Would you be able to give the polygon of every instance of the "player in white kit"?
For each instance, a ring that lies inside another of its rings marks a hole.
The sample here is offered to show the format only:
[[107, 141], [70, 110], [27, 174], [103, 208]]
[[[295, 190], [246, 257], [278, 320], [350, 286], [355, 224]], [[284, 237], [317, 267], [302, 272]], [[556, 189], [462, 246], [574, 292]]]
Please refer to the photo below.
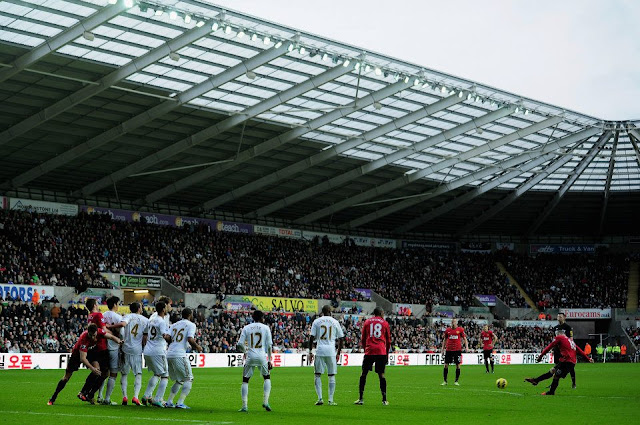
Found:
[[[338, 405], [334, 401], [335, 386], [336, 386], [337, 363], [342, 347], [343, 330], [339, 322], [331, 316], [331, 308], [328, 304], [322, 307], [322, 316], [314, 320], [310, 331], [309, 350], [309, 354], [310, 360], [314, 362], [315, 376], [315, 387], [318, 398], [316, 405], [323, 405], [321, 376], [326, 370], [328, 377], [328, 384], [329, 388], [328, 397], [328, 405]], [[315, 358], [312, 352], [314, 339], [317, 343]], [[337, 353], [336, 351], [336, 339], [338, 343]]]
[[[154, 374], [149, 381], [148, 385], [141, 401], [143, 405], [151, 404], [158, 407], [164, 407], [162, 403], [162, 399], [168, 383], [168, 368], [166, 356], [166, 351], [167, 343], [171, 341], [169, 334], [169, 328], [165, 320], [165, 314], [166, 304], [161, 301], [156, 303], [156, 316], [150, 319], [143, 333], [147, 336], [147, 341], [143, 353], [148, 369]], [[160, 384], [155, 399], [151, 396], [159, 380]]]
[[[191, 309], [185, 308], [182, 312], [182, 319], [171, 326], [169, 331], [171, 339], [167, 353], [167, 357], [169, 369], [169, 376], [174, 383], [171, 389], [169, 397], [164, 407], [172, 407], [184, 409], [190, 409], [183, 403], [191, 390], [193, 381], [193, 375], [190, 363], [187, 356], [187, 349], [190, 347], [197, 351], [202, 351], [202, 347], [195, 341], [196, 325], [192, 322], [193, 318], [193, 313]], [[181, 394], [174, 406], [173, 400], [182, 387]]]
[[134, 385], [134, 396], [131, 402], [136, 405], [142, 405], [138, 398], [142, 383], [142, 350], [146, 342], [144, 331], [150, 321], [139, 313], [141, 307], [139, 303], [135, 302], [130, 305], [131, 314], [126, 315], [123, 320], [126, 324], [124, 331], [124, 343], [122, 347], [124, 358], [121, 369], [121, 387], [123, 396], [122, 405], [127, 405], [128, 401], [127, 390], [127, 380], [128, 374], [131, 370], [135, 376]]
[[[98, 398], [98, 402], [105, 405], [117, 405], [117, 403], [111, 401], [111, 396], [115, 387], [115, 382], [120, 364], [120, 345], [108, 339], [109, 371], [109, 380], [103, 381]], [[109, 310], [103, 314], [106, 327], [118, 338], [123, 339], [120, 330], [126, 325], [121, 315], [117, 313], [120, 299], [115, 295], [107, 299], [107, 305]], [[106, 385], [106, 394], [103, 393]]]
[[242, 405], [240, 412], [248, 412], [248, 400], [249, 380], [253, 376], [254, 368], [258, 367], [264, 379], [263, 390], [263, 402], [262, 406], [267, 411], [272, 411], [269, 402], [269, 397], [271, 389], [270, 371], [272, 368], [271, 358], [272, 352], [272, 335], [269, 327], [263, 323], [264, 315], [262, 311], [255, 310], [252, 315], [254, 322], [245, 326], [242, 331], [237, 345], [239, 349], [245, 353], [244, 359], [243, 380], [241, 389]]

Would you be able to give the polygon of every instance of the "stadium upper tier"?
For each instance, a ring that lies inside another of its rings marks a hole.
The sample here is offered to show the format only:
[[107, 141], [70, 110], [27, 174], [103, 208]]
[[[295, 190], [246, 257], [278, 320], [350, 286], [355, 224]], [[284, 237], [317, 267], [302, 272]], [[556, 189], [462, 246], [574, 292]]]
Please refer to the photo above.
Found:
[[[517, 291], [500, 272], [496, 264], [504, 255], [448, 253], [411, 249], [390, 249], [317, 243], [269, 236], [247, 235], [213, 231], [207, 226], [178, 228], [141, 223], [114, 222], [106, 215], [81, 213], [78, 217], [40, 215], [24, 212], [1, 210], [0, 218], [0, 282], [27, 283], [35, 281], [44, 284], [72, 286], [80, 293], [88, 287], [109, 287], [100, 272], [161, 275], [186, 292], [200, 292], [220, 294], [243, 294], [340, 300], [357, 300], [362, 296], [353, 288], [369, 288], [393, 302], [473, 306], [476, 294], [494, 294], [512, 307], [522, 307], [525, 303]], [[629, 270], [628, 261], [623, 257], [596, 255], [589, 257], [561, 257], [568, 264], [561, 268], [553, 256], [535, 259], [513, 255], [504, 262], [521, 279], [535, 301], [545, 301], [545, 306], [580, 307], [624, 307], [626, 299], [626, 282], [623, 276]]]
[[0, 170], [0, 191], [15, 197], [45, 196], [49, 199], [187, 214], [231, 214], [235, 220], [275, 221], [302, 226], [325, 226], [383, 231], [449, 234], [533, 234], [626, 235], [638, 233], [631, 212], [640, 205], [640, 133], [638, 121], [606, 121], [408, 62], [223, 8], [202, 0], [3, 0], [0, 10], [0, 137], [4, 165]]
[[[55, 313], [58, 317], [51, 317], [51, 304], [34, 306], [30, 303], [10, 303], [0, 309], [0, 352], [70, 352], [87, 322], [87, 310], [70, 306]], [[196, 338], [206, 352], [216, 353], [237, 352], [236, 344], [242, 327], [251, 321], [250, 312], [207, 311], [205, 315], [199, 312], [194, 318], [198, 331]], [[446, 325], [435, 323], [431, 325], [421, 318], [386, 318], [390, 323], [394, 348], [415, 352], [439, 351], [442, 343], [442, 336]], [[316, 316], [303, 313], [292, 314], [268, 313], [264, 321], [271, 327], [274, 345], [278, 351], [293, 349], [307, 349], [311, 322]], [[501, 341], [495, 347], [500, 350], [529, 351], [541, 351], [553, 333], [548, 329], [518, 326], [504, 329], [494, 328]], [[345, 331], [344, 349], [360, 350], [361, 324], [349, 319], [339, 319]], [[481, 349], [480, 333], [482, 329], [473, 321], [461, 319], [460, 324], [465, 328], [471, 349]], [[174, 309], [172, 320], [177, 321], [180, 309]], [[129, 308], [124, 306], [119, 309], [119, 314], [126, 314]]]

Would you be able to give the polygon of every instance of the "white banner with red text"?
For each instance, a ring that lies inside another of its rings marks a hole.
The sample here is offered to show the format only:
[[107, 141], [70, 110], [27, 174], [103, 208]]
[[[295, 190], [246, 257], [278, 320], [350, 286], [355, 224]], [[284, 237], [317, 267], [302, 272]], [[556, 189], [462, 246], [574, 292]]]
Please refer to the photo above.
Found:
[[[34, 353], [30, 354], [12, 353], [2, 353], [0, 357], [0, 370], [62, 369], [66, 368], [70, 355], [63, 353]], [[244, 363], [244, 355], [233, 353], [212, 353], [208, 354], [196, 353], [191, 353], [187, 355], [193, 368], [208, 368], [241, 367]], [[391, 353], [389, 357], [389, 366], [431, 366], [444, 364], [444, 357], [439, 353]], [[298, 353], [274, 353], [272, 359], [274, 367], [300, 367], [312, 365], [308, 354]], [[516, 364], [536, 364], [537, 353], [494, 353], [494, 359], [497, 364], [505, 365]], [[363, 361], [364, 353], [341, 353], [339, 365], [344, 366], [361, 366]], [[462, 363], [466, 365], [483, 365], [483, 353], [462, 353]], [[543, 358], [543, 363], [553, 363], [552, 354], [548, 354]]]

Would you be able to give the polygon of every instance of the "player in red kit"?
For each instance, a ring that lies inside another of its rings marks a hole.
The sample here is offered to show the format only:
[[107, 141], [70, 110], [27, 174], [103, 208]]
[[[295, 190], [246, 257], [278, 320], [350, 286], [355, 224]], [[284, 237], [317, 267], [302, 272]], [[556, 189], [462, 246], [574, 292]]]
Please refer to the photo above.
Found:
[[[86, 379], [85, 383], [78, 396], [81, 400], [92, 402], [94, 395], [108, 375], [109, 367], [109, 357], [107, 347], [106, 339], [99, 339], [97, 344], [88, 351], [88, 358], [91, 363], [98, 366], [102, 372], [101, 375], [89, 374]], [[89, 324], [93, 323], [100, 329], [104, 330], [110, 334], [106, 327], [106, 322], [95, 299], [91, 298], [86, 300], [86, 307], [89, 311], [88, 322]]]
[[102, 340], [110, 339], [119, 344], [121, 343], [121, 340], [114, 336], [105, 332], [103, 329], [99, 328], [94, 324], [90, 324], [85, 332], [83, 332], [73, 348], [72, 353], [66, 368], [65, 374], [58, 384], [54, 393], [50, 399], [47, 405], [53, 405], [58, 395], [66, 385], [74, 372], [78, 370], [81, 364], [91, 371], [92, 375], [100, 376], [102, 373], [99, 367], [92, 365], [88, 358], [88, 351]]
[[497, 336], [490, 330], [488, 325], [484, 325], [481, 334], [481, 340], [483, 344], [483, 350], [484, 362], [486, 370], [486, 373], [489, 373], [489, 361], [491, 366], [491, 373], [494, 373], [494, 367], [493, 350], [495, 342], [498, 340]]
[[574, 370], [577, 359], [577, 352], [591, 363], [593, 363], [593, 359], [589, 358], [580, 347], [577, 346], [572, 339], [570, 339], [565, 335], [565, 331], [561, 329], [556, 329], [556, 336], [553, 342], [547, 346], [537, 358], [537, 362], [542, 361], [544, 355], [555, 347], [559, 348], [560, 356], [557, 365], [548, 372], [536, 378], [526, 378], [525, 381], [530, 383], [535, 386], [540, 382], [545, 380], [553, 376], [553, 380], [549, 391], [542, 393], [542, 395], [554, 395], [559, 383], [560, 378], [564, 378]]
[[354, 402], [355, 405], [363, 405], [363, 395], [368, 372], [372, 370], [373, 365], [375, 364], [375, 372], [379, 375], [380, 388], [382, 395], [382, 405], [388, 405], [386, 394], [386, 389], [387, 385], [384, 373], [386, 365], [388, 361], [388, 356], [391, 341], [389, 324], [383, 317], [383, 309], [377, 306], [374, 310], [374, 316], [366, 320], [362, 328], [362, 335], [361, 342], [365, 353], [362, 366], [362, 372], [359, 384], [359, 399]]
[[454, 363], [456, 364], [456, 376], [454, 385], [459, 386], [460, 366], [462, 362], [462, 341], [464, 341], [465, 351], [468, 351], [468, 342], [463, 328], [458, 326], [457, 319], [453, 318], [451, 324], [451, 326], [446, 329], [444, 335], [441, 355], [445, 357], [445, 361], [443, 373], [444, 380], [441, 385], [446, 386], [448, 383], [448, 368], [449, 364]]

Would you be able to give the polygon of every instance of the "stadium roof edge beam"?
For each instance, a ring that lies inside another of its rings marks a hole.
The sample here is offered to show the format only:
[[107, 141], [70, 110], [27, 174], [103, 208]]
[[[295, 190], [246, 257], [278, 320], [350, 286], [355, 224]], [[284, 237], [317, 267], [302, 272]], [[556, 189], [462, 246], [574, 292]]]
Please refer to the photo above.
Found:
[[[116, 16], [127, 8], [123, 1], [100, 9], [83, 20], [78, 22], [69, 28], [50, 38], [28, 52], [14, 60], [11, 67], [6, 69], [0, 70], [0, 83], [10, 78], [47, 55], [55, 51], [75, 39], [82, 36], [84, 32], [89, 31]], [[38, 7], [34, 4], [33, 7]]]
[[613, 135], [613, 131], [605, 131], [594, 145], [590, 149], [587, 155], [583, 157], [573, 173], [566, 179], [551, 201], [546, 205], [541, 213], [537, 215], [537, 217], [526, 233], [527, 236], [534, 234], [539, 227], [546, 219], [559, 203], [567, 192], [595, 157], [600, 150], [606, 145]]
[[145, 199], [145, 203], [151, 203], [198, 183], [267, 153], [310, 132], [341, 118], [345, 118], [349, 115], [395, 94], [409, 87], [407, 83], [400, 81], [355, 100], [341, 108], [336, 109], [309, 121], [302, 125], [241, 152], [230, 162], [209, 167], [184, 178], [164, 188], [147, 195]]
[[635, 156], [639, 167], [640, 167], [640, 149], [638, 145], [640, 142], [640, 132], [627, 128], [627, 131], [629, 139], [633, 147]]
[[[580, 142], [598, 133], [599, 129], [587, 129], [582, 131], [551, 142], [543, 147], [535, 150], [528, 151], [495, 164], [486, 167], [439, 186], [433, 190], [420, 196], [412, 197], [390, 205], [360, 218], [363, 224], [417, 205], [424, 201], [441, 195], [457, 188], [470, 184], [475, 181], [500, 173], [509, 168], [516, 167], [525, 162], [547, 154], [575, 143]], [[398, 228], [398, 231], [404, 232], [421, 224], [418, 217], [414, 221], [418, 223], [409, 228], [408, 225], [414, 222], [408, 223], [406, 230]]]
[[[270, 61], [287, 53], [287, 49], [272, 47], [220, 73], [215, 75], [183, 92], [176, 95], [177, 102], [166, 101], [91, 139], [97, 141], [91, 143], [92, 148], [97, 144], [102, 145], [155, 119], [211, 90], [216, 88]], [[72, 196], [78, 198], [88, 196], [125, 178], [137, 170], [131, 170], [129, 166], [108, 175], [73, 192]]]

